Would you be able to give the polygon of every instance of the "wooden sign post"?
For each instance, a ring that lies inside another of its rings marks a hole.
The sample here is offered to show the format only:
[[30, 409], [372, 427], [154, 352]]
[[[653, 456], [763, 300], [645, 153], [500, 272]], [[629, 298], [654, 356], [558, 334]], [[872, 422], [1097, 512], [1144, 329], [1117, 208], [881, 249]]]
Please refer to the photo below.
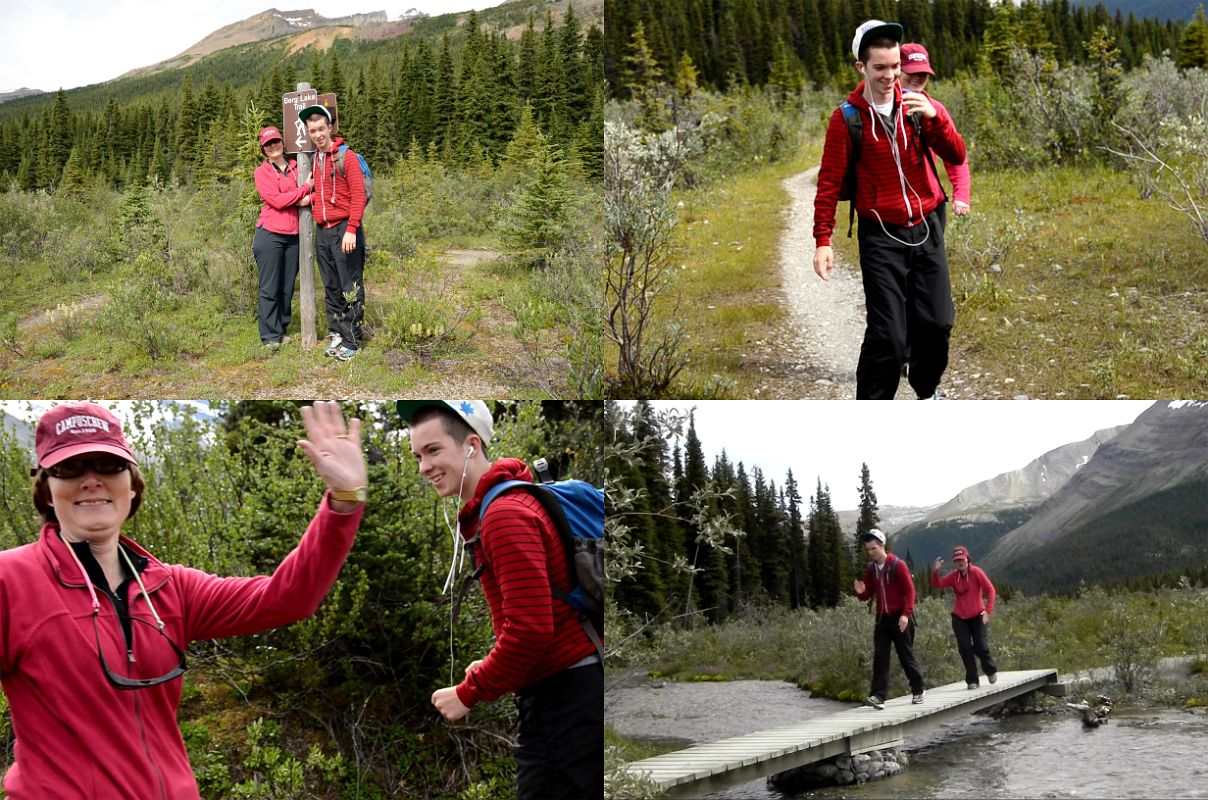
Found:
[[[315, 231], [310, 206], [299, 207], [299, 254], [301, 337], [301, 348], [310, 349], [316, 346], [315, 281]], [[298, 83], [297, 91], [283, 95], [283, 124], [281, 129], [284, 138], [286, 152], [298, 153], [298, 169], [299, 185], [307, 181], [311, 175], [313, 154], [315, 147], [307, 135], [305, 123], [297, 117], [300, 109], [316, 103], [318, 98], [317, 92], [307, 83]]]

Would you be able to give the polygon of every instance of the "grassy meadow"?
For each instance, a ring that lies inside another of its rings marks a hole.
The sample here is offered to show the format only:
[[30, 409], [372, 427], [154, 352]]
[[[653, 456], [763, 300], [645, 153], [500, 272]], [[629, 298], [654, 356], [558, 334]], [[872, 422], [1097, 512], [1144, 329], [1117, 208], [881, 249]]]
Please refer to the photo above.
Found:
[[[76, 195], [15, 192], [0, 193], [0, 251], [6, 258], [6, 290], [0, 297], [0, 394], [12, 397], [66, 396], [155, 397], [214, 395], [246, 398], [328, 396], [351, 398], [432, 395], [453, 391], [521, 398], [592, 396], [599, 373], [598, 266], [590, 251], [598, 237], [598, 189], [583, 181], [571, 182], [564, 226], [567, 244], [544, 267], [524, 264], [509, 239], [516, 193], [528, 177], [501, 169], [463, 173], [413, 158], [378, 180], [364, 223], [367, 235], [365, 345], [354, 361], [342, 363], [301, 347], [300, 281], [294, 302], [289, 343], [272, 355], [260, 343], [256, 321], [257, 277], [250, 242], [260, 203], [248, 180], [240, 178], [199, 188], [141, 188], [121, 192], [95, 187]], [[315, 268], [317, 336], [326, 333], [322, 283]]]

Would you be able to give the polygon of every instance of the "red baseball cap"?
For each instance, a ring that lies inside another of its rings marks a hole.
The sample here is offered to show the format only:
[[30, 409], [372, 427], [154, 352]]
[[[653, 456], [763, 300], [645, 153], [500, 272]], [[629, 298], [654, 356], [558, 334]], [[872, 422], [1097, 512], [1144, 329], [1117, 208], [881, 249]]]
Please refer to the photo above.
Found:
[[960, 558], [965, 558], [967, 561], [969, 558], [969, 553], [966, 547], [962, 546], [955, 546], [953, 552], [953, 559]]
[[908, 74], [925, 73], [934, 76], [929, 60], [929, 55], [927, 51], [921, 44], [913, 43], [907, 43], [900, 46], [901, 71]]
[[44, 468], [53, 466], [65, 460], [84, 453], [103, 453], [115, 455], [137, 465], [137, 461], [124, 437], [120, 421], [108, 410], [94, 403], [80, 402], [57, 405], [43, 414], [38, 423], [35, 436], [35, 448], [38, 466]]
[[283, 140], [282, 135], [276, 127], [269, 126], [262, 129], [259, 135], [259, 145], [261, 148], [270, 141], [277, 140]]

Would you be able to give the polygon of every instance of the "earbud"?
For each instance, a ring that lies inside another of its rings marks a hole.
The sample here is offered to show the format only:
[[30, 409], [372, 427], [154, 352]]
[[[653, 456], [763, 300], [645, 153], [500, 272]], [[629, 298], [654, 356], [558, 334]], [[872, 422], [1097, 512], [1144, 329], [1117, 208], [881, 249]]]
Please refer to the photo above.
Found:
[[865, 71], [863, 67], [858, 67], [857, 69], [862, 75], [865, 74]]
[[476, 449], [472, 446], [471, 445], [467, 451], [466, 457], [469, 458], [474, 454], [475, 450]]

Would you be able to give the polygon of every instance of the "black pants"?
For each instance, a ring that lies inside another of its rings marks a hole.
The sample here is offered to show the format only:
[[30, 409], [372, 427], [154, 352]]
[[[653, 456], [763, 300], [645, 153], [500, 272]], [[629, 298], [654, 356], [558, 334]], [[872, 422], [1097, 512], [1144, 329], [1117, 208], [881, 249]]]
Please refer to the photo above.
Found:
[[287, 331], [291, 318], [291, 307], [295, 282], [298, 272], [298, 234], [278, 234], [257, 226], [253, 240], [253, 253], [257, 263], [259, 288], [257, 308], [259, 334], [263, 343], [279, 342]]
[[[909, 228], [879, 223], [876, 219], [860, 218], [858, 234], [862, 277], [866, 300], [867, 324], [857, 369], [857, 399], [892, 399], [897, 391], [902, 365], [909, 347], [909, 382], [919, 398], [928, 398], [934, 394], [948, 362], [949, 335], [954, 321], [954, 308], [944, 242], [945, 215], [940, 210], [926, 216], [931, 233], [926, 236], [924, 226]], [[905, 242], [926, 242], [913, 248], [892, 239], [885, 232]]]
[[917, 694], [923, 691], [924, 683], [921, 671], [914, 657], [912, 648], [915, 634], [914, 618], [910, 618], [906, 631], [900, 631], [898, 625], [901, 612], [877, 616], [874, 631], [874, 658], [871, 694], [883, 700], [887, 698], [889, 665], [889, 649], [892, 642], [913, 694]]
[[988, 649], [986, 629], [980, 615], [967, 619], [962, 619], [952, 615], [952, 626], [965, 670], [966, 683], [979, 684], [975, 655], [980, 660], [983, 672], [988, 676], [997, 673], [997, 668]]
[[603, 669], [600, 662], [560, 672], [518, 692], [519, 734], [515, 752], [519, 800], [603, 800]]
[[361, 347], [361, 326], [363, 318], [365, 297], [363, 281], [365, 246], [363, 227], [359, 227], [356, 232], [356, 248], [350, 253], [344, 254], [341, 245], [347, 225], [346, 220], [330, 228], [316, 227], [316, 250], [320, 274], [325, 290], [325, 303], [329, 333], [339, 333], [346, 346], [356, 349]]

